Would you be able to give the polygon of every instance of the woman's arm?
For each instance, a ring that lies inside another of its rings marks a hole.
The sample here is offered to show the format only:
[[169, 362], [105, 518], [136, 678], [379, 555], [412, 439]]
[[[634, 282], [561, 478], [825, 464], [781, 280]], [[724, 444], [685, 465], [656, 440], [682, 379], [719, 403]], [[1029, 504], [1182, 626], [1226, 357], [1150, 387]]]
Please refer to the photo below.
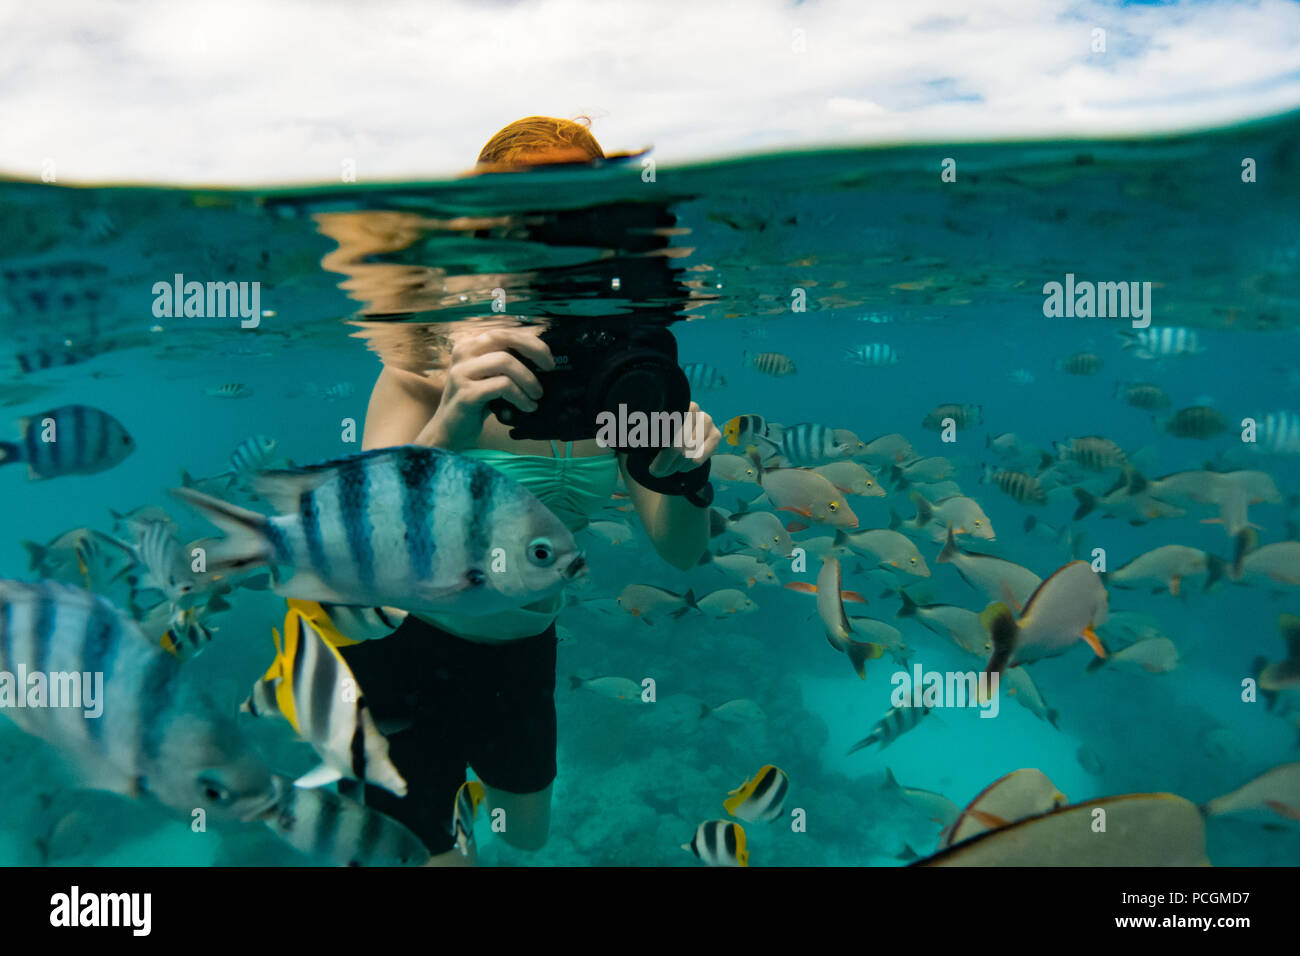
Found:
[[631, 499], [657, 553], [668, 563], [681, 570], [688, 570], [698, 564], [707, 547], [709, 536], [709, 518], [708, 509], [695, 506], [680, 496], [666, 495], [644, 488], [628, 474], [625, 461], [620, 455], [620, 468]]
[[384, 366], [372, 391], [363, 432], [362, 450], [416, 443], [422, 431], [426, 428], [438, 407], [440, 393], [419, 376]]

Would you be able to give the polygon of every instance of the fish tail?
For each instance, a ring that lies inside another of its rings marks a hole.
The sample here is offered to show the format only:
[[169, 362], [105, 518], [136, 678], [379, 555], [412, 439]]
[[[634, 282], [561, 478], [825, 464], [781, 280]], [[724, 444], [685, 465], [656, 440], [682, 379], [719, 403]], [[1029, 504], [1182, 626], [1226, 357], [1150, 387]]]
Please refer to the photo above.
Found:
[[584, 679], [575, 675], [569, 675], [570, 689], [573, 690], [577, 690], [585, 683]]
[[1227, 563], [1221, 558], [1216, 555], [1211, 554], [1207, 554], [1207, 578], [1202, 590], [1204, 592], [1209, 591], [1214, 584], [1226, 576], [1227, 570]]
[[887, 527], [890, 530], [895, 530], [901, 526], [902, 520], [900, 515], [891, 507], [889, 510], [889, 519]]
[[1086, 490], [1077, 486], [1074, 490], [1074, 495], [1079, 502], [1079, 506], [1074, 513], [1072, 520], [1080, 520], [1092, 511], [1096, 505], [1097, 498]]
[[918, 605], [910, 596], [906, 591], [900, 589], [898, 593], [902, 600], [902, 605], [896, 615], [896, 617], [909, 617], [916, 616]]
[[192, 506], [206, 518], [225, 532], [226, 536], [208, 556], [209, 570], [230, 570], [264, 566], [271, 563], [274, 551], [269, 535], [272, 526], [269, 517], [234, 505], [189, 488], [172, 488], [171, 494]]
[[703, 719], [711, 713], [712, 708], [706, 703], [702, 703], [698, 719]]
[[1254, 529], [1247, 527], [1236, 534], [1235, 541], [1232, 577], [1236, 579], [1240, 578], [1242, 573], [1242, 563], [1248, 554], [1255, 549], [1258, 543], [1258, 534]]
[[23, 461], [24, 459], [22, 446], [17, 443], [0, 441], [0, 465], [16, 463]]
[[1014, 614], [1007, 605], [1001, 602], [996, 602], [989, 605], [980, 616], [981, 622], [989, 633], [993, 648], [985, 671], [990, 674], [1001, 673], [1009, 661], [1014, 650], [1018, 629]]
[[910, 486], [910, 482], [904, 475], [901, 468], [897, 464], [889, 465], [890, 471], [890, 480], [895, 490], [900, 491], [904, 490]]
[[953, 561], [955, 557], [961, 553], [956, 543], [952, 526], [949, 524], [947, 532], [947, 539], [943, 548], [935, 560], [939, 563], [947, 563]]
[[931, 503], [924, 498], [919, 492], [913, 492], [910, 498], [917, 509], [916, 522], [917, 526], [920, 527], [928, 523], [933, 517], [933, 509]]
[[881, 657], [884, 652], [884, 646], [871, 642], [850, 641], [847, 653], [854, 669], [860, 678], [865, 680], [865, 665], [867, 661]]

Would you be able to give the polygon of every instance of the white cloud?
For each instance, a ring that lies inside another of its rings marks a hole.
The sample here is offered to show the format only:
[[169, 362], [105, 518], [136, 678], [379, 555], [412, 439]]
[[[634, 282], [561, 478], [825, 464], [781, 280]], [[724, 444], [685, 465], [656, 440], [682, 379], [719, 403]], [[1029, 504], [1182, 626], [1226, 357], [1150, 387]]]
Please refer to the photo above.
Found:
[[[1300, 106], [1300, 6], [1280, 0], [1127, 7], [1069, 0], [898, 0], [889, 3], [672, 0], [475, 2], [384, 0], [67, 0], [52, 11], [32, 4], [0, 13], [0, 169], [34, 177], [47, 157], [56, 160], [62, 181], [237, 183], [337, 180], [343, 159], [353, 158], [362, 179], [431, 178], [468, 168], [485, 139], [508, 121], [527, 114], [592, 115], [596, 136], [608, 150], [653, 144], [662, 163], [763, 149], [883, 141], [1148, 132], [1211, 125]], [[1108, 53], [1091, 53], [1091, 32], [1106, 28]], [[796, 52], [796, 29], [807, 47]]]

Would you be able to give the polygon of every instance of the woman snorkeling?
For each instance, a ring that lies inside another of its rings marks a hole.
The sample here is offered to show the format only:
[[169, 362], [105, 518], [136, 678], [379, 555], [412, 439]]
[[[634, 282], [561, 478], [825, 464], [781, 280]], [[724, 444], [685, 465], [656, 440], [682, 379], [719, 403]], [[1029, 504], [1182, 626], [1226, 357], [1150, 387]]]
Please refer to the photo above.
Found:
[[[389, 637], [340, 647], [378, 723], [404, 728], [390, 735], [390, 756], [408, 780], [408, 795], [401, 799], [378, 787], [364, 787], [367, 804], [401, 821], [424, 841], [437, 865], [474, 863], [473, 849], [463, 855], [449, 827], [458, 791], [470, 766], [486, 788], [486, 807], [505, 812], [502, 837], [516, 849], [539, 850], [548, 836], [552, 785], [556, 774], [555, 621], [564, 603], [562, 596], [516, 610], [482, 617], [412, 615]], [[610, 501], [620, 477], [657, 553], [678, 569], [693, 568], [707, 548], [709, 512], [683, 497], [650, 491], [630, 475], [624, 455], [591, 439], [566, 442], [514, 439], [488, 405], [502, 399], [523, 413], [536, 411], [544, 390], [538, 378], [520, 356], [545, 373], [556, 367], [541, 327], [468, 327], [452, 332], [449, 364], [437, 372], [425, 373], [385, 364], [373, 389], [364, 426], [363, 449], [413, 444], [443, 448], [482, 460], [527, 487], [575, 532]], [[478, 158], [478, 172], [520, 171], [544, 165], [601, 161], [606, 155], [586, 127], [568, 120], [532, 116], [507, 126], [490, 139]], [[660, 477], [701, 467], [717, 449], [721, 436], [709, 415], [691, 402], [685, 434], [695, 437], [691, 448], [665, 447], [655, 455], [649, 473]], [[344, 781], [344, 791], [364, 785]]]

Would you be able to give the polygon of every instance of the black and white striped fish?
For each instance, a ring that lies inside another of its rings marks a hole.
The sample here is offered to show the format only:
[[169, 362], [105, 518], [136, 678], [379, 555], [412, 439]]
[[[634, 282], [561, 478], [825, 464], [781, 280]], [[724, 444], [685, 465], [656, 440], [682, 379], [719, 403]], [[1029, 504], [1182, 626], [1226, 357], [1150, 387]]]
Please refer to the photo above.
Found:
[[1257, 420], [1256, 442], [1259, 449], [1272, 454], [1285, 455], [1300, 454], [1300, 414], [1287, 411], [1277, 411]]
[[399, 796], [406, 796], [407, 784], [390, 760], [388, 741], [379, 730], [367, 706], [365, 696], [343, 657], [315, 628], [306, 615], [291, 605], [285, 617], [283, 641], [275, 630], [276, 659], [240, 709], [255, 716], [283, 716], [322, 759], [322, 764], [295, 782], [298, 787], [315, 787], [327, 785], [345, 777], [380, 786]]
[[457, 791], [450, 831], [463, 856], [469, 857], [469, 850], [474, 841], [473, 826], [480, 806], [485, 798], [485, 786], [480, 780], [463, 782]]
[[769, 450], [778, 452], [787, 464], [798, 467], [822, 464], [847, 457], [852, 449], [837, 438], [834, 429], [817, 423], [804, 422], [783, 427], [779, 438], [766, 438], [754, 435], [755, 444], [766, 454]]
[[995, 468], [985, 465], [981, 481], [995, 484], [1001, 490], [1020, 504], [1046, 504], [1046, 492], [1038, 478], [1022, 472]]
[[706, 864], [712, 866], [748, 866], [748, 854], [745, 831], [738, 823], [721, 820], [710, 820], [699, 825], [689, 844], [683, 844], [681, 849], [690, 851]]
[[107, 413], [89, 406], [74, 403], [18, 419], [20, 438], [18, 442], [0, 442], [0, 465], [23, 462], [28, 465], [28, 480], [41, 480], [70, 475], [84, 475], [102, 472], [117, 465], [134, 451], [135, 443], [121, 423]]
[[75, 764], [88, 786], [135, 797], [147, 792], [164, 805], [188, 817], [198, 807], [219, 818], [249, 820], [266, 811], [278, 794], [261, 755], [207, 696], [181, 685], [182, 663], [148, 640], [133, 622], [104, 599], [81, 589], [49, 581], [31, 582], [0, 580], [0, 672], [55, 675], [65, 683], [78, 677], [83, 700], [95, 674], [103, 690], [89, 717], [82, 707], [4, 707], [3, 714], [28, 733], [48, 741]]
[[744, 363], [762, 373], [778, 377], [782, 377], [797, 373], [796, 365], [791, 358], [783, 353], [775, 352], [750, 353], [745, 352], [743, 356]]
[[263, 822], [285, 842], [309, 857], [330, 861], [339, 866], [369, 867], [388, 866], [419, 866], [428, 862], [431, 855], [418, 836], [397, 820], [353, 800], [326, 790], [293, 787], [283, 778], [277, 778], [282, 797], [275, 807], [263, 815]]
[[49, 369], [79, 364], [97, 356], [100, 351], [89, 347], [75, 347], [70, 344], [62, 347], [46, 347], [34, 348], [14, 355], [14, 361], [19, 372], [29, 374]]
[[868, 343], [852, 349], [848, 348], [844, 349], [846, 361], [851, 363], [869, 367], [879, 367], [898, 364], [900, 360], [900, 356], [892, 346], [886, 343]]
[[789, 779], [785, 773], [773, 765], [765, 765], [752, 777], [735, 790], [729, 792], [728, 799], [724, 801], [724, 808], [729, 814], [748, 822], [771, 822], [781, 817], [785, 798], [789, 789]]
[[274, 591], [290, 598], [349, 605], [402, 607], [410, 611], [485, 614], [517, 608], [551, 596], [586, 570], [586, 562], [565, 525], [528, 490], [499, 471], [474, 459], [439, 449], [412, 445], [374, 450], [308, 467], [261, 473], [255, 488], [279, 512], [268, 517], [184, 487], [172, 491], [228, 533], [207, 552], [208, 572], [271, 567]]
[[250, 388], [242, 383], [233, 382], [210, 388], [206, 391], [207, 396], [232, 399], [249, 397], [252, 393]]
[[1149, 359], [1198, 354], [1206, 350], [1201, 344], [1198, 331], [1183, 327], [1152, 327], [1134, 332], [1124, 332], [1120, 333], [1124, 338], [1123, 348], [1137, 350], [1133, 353], [1139, 358]]
[[713, 391], [727, 387], [727, 381], [717, 368], [707, 363], [687, 363], [681, 367], [690, 385], [692, 393]]
[[847, 753], [851, 754], [874, 744], [880, 743], [882, 751], [900, 736], [913, 728], [930, 712], [931, 708], [923, 707], [904, 706], [890, 708], [873, 728], [871, 734], [851, 747]]
[[246, 439], [235, 448], [229, 459], [230, 467], [228, 474], [232, 476], [241, 476], [266, 468], [271, 462], [277, 447], [277, 440], [263, 435], [256, 435]]

